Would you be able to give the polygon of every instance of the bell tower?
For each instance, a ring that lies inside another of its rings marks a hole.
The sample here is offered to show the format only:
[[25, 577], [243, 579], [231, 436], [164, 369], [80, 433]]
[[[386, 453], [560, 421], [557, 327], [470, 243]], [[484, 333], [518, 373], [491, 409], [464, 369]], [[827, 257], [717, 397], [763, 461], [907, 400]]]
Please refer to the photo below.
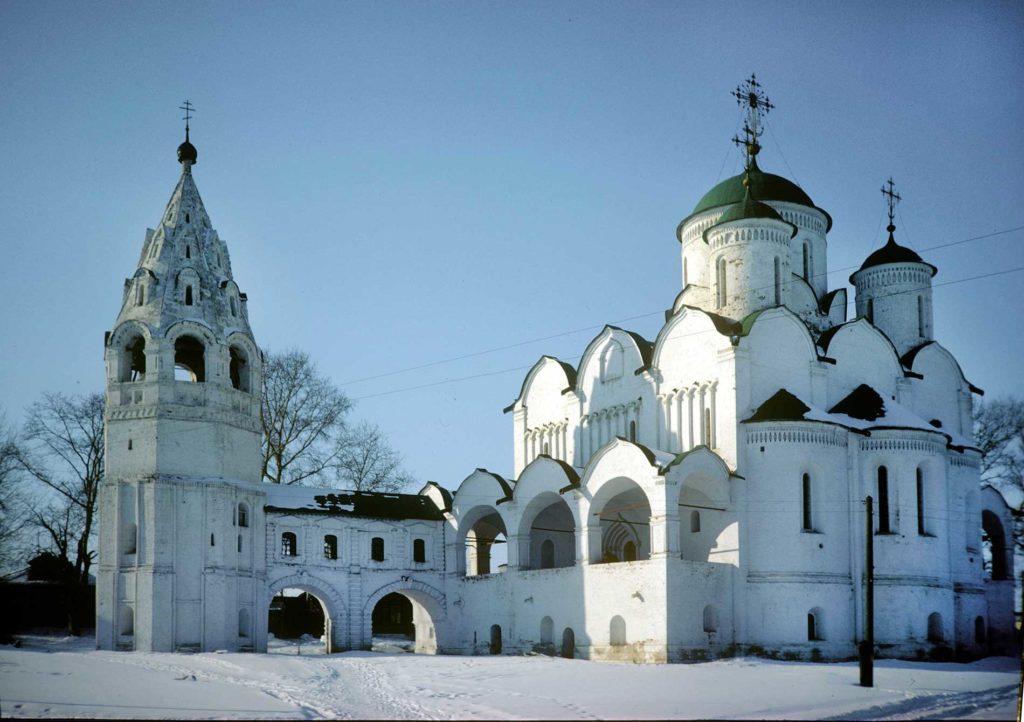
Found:
[[199, 156], [189, 137], [193, 107], [185, 101], [185, 140], [176, 150], [182, 173], [155, 229], [147, 230], [135, 273], [124, 282], [121, 311], [105, 339], [106, 391], [105, 430], [106, 475], [101, 489], [96, 631], [98, 648], [156, 651], [266, 648], [265, 624], [260, 624], [265, 563], [262, 548], [263, 511], [260, 464], [260, 400], [262, 357], [249, 325], [246, 300], [233, 279], [228, 249], [212, 226], [192, 175]]

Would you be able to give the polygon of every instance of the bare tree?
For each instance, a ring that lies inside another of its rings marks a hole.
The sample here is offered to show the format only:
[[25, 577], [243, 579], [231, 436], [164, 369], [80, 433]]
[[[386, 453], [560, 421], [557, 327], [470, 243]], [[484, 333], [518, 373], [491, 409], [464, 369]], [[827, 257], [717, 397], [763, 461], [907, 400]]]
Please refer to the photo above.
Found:
[[402, 457], [390, 444], [382, 430], [378, 426], [363, 422], [344, 432], [339, 441], [340, 449], [334, 465], [338, 487], [360, 491], [400, 491], [411, 485], [415, 479], [402, 468]]
[[23, 534], [28, 521], [29, 509], [24, 492], [19, 461], [19, 450], [14, 431], [7, 423], [4, 414], [0, 410], [0, 573], [4, 573], [24, 566], [27, 558]]
[[80, 589], [88, 584], [90, 569], [94, 559], [93, 540], [98, 493], [104, 473], [104, 399], [100, 393], [71, 397], [58, 393], [48, 393], [30, 408], [24, 428], [24, 443], [17, 452], [18, 463], [27, 476], [49, 491], [49, 495], [41, 495], [31, 513], [31, 522], [48, 534], [54, 552], [71, 572], [65, 583], [65, 598], [68, 614], [69, 632], [78, 634], [77, 600], [81, 597]]
[[323, 482], [329, 479], [331, 467], [339, 453], [338, 440], [344, 428], [344, 418], [352, 403], [331, 381], [317, 372], [316, 366], [305, 352], [291, 350], [281, 353], [267, 353], [264, 368], [261, 416], [263, 431], [262, 475], [265, 481], [287, 484]]
[[1014, 523], [1013, 538], [1018, 549], [1024, 550], [1024, 399], [1013, 397], [1004, 397], [976, 406], [974, 417], [975, 440], [982, 453], [981, 468], [982, 478], [1004, 492], [1011, 491], [1011, 507]]

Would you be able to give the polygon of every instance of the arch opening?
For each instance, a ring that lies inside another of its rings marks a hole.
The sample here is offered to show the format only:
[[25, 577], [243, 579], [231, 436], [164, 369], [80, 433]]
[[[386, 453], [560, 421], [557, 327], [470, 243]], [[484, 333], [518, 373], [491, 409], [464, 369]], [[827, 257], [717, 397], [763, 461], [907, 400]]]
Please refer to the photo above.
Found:
[[229, 368], [232, 387], [238, 390], [248, 393], [251, 391], [250, 380], [250, 368], [248, 356], [244, 349], [238, 346], [232, 345], [230, 348], [230, 364]]
[[399, 592], [391, 592], [380, 599], [374, 607], [372, 613], [372, 640], [371, 647], [372, 651], [399, 653], [413, 652], [415, 648], [416, 632], [414, 621], [414, 609], [412, 600]]
[[562, 498], [550, 493], [545, 493], [532, 500], [523, 519], [520, 535], [525, 533], [528, 549], [521, 549], [520, 556], [524, 567], [531, 569], [548, 569], [574, 566], [576, 559], [576, 545], [575, 520], [569, 506]]
[[936, 611], [928, 615], [927, 624], [927, 638], [929, 642], [938, 643], [942, 643], [944, 640], [943, 622], [941, 614]]
[[142, 335], [134, 335], [123, 346], [119, 357], [118, 382], [129, 382], [144, 381], [146, 372], [145, 340]]
[[997, 581], [1009, 579], [1006, 536], [1001, 522], [996, 514], [986, 509], [982, 511], [982, 551], [985, 572], [990, 580]]
[[267, 652], [295, 655], [324, 654], [330, 653], [330, 616], [325, 601], [312, 592], [299, 588], [287, 587], [277, 592], [271, 599], [268, 611], [268, 633]]
[[175, 340], [175, 354], [174, 359], [176, 380], [188, 381], [200, 383], [205, 382], [205, 347], [199, 340], [190, 335], [184, 335]]
[[[610, 483], [599, 492], [592, 507], [598, 520], [599, 534], [593, 535], [599, 545], [598, 554], [592, 554], [592, 559], [599, 559], [601, 563], [611, 563], [649, 559], [651, 552], [650, 524], [651, 510], [648, 499], [642, 488], [630, 479], [621, 478]], [[607, 497], [603, 505], [600, 497]]]
[[563, 658], [572, 659], [575, 657], [575, 637], [574, 632], [571, 627], [567, 627], [563, 630], [561, 648], [560, 653]]
[[464, 556], [459, 555], [465, 576], [474, 576], [505, 572], [507, 557], [507, 542], [508, 536], [504, 521], [493, 507], [484, 507], [478, 513], [470, 515], [470, 519], [476, 517], [460, 536], [460, 542], [465, 548]]

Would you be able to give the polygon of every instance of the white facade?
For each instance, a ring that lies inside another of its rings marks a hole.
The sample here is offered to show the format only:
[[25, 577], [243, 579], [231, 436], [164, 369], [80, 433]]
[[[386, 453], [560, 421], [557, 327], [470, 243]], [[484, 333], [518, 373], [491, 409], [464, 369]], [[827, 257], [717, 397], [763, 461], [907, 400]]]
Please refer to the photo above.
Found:
[[[373, 607], [386, 595], [397, 591], [413, 603], [417, 651], [432, 653], [557, 652], [590, 658], [660, 662], [709, 657], [743, 650], [812, 658], [851, 658], [864, 633], [865, 496], [875, 498], [875, 639], [882, 656], [974, 656], [1005, 649], [1012, 639], [1012, 576], [1008, 510], [996, 491], [981, 488], [971, 425], [972, 387], [949, 352], [933, 339], [930, 266], [892, 240], [855, 274], [858, 318], [846, 320], [846, 290], [827, 288], [827, 235], [832, 219], [794, 184], [756, 168], [715, 186], [678, 228], [685, 282], [654, 341], [609, 325], [589, 344], [577, 368], [545, 356], [529, 372], [512, 406], [514, 480], [478, 468], [451, 493], [431, 482], [417, 495], [356, 494], [261, 484], [259, 470], [259, 352], [248, 325], [244, 298], [232, 279], [226, 247], [213, 230], [191, 177], [195, 150], [185, 142], [181, 178], [157, 230], [148, 232], [136, 275], [125, 283], [124, 306], [107, 341], [107, 476], [101, 493], [97, 637], [100, 648], [266, 650], [268, 601], [284, 587], [309, 591], [324, 604], [329, 650], [369, 647]], [[988, 575], [983, 568], [982, 523], [998, 557]], [[495, 544], [505, 544], [507, 564], [491, 563]]]

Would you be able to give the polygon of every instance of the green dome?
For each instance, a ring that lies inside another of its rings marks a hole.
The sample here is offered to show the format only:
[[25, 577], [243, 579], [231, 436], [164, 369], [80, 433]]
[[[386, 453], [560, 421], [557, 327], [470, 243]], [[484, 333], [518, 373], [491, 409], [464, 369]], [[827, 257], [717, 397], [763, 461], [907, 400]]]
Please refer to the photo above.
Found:
[[768, 219], [782, 222], [791, 227], [792, 231], [791, 237], [796, 234], [797, 228], [788, 222], [776, 211], [766, 204], [752, 198], [750, 192], [746, 190], [741, 201], [731, 204], [723, 213], [714, 224], [704, 232], [705, 241], [708, 233], [714, 228], [728, 222], [752, 219]]
[[[761, 171], [754, 160], [750, 170], [750, 194], [759, 201], [775, 201], [788, 202], [818, 209], [810, 197], [794, 183], [780, 176]], [[719, 183], [702, 197], [689, 217], [713, 208], [735, 204], [743, 201], [746, 189], [742, 182], [748, 173], [744, 172]], [[826, 217], [826, 231], [831, 228], [831, 217], [823, 211]]]

